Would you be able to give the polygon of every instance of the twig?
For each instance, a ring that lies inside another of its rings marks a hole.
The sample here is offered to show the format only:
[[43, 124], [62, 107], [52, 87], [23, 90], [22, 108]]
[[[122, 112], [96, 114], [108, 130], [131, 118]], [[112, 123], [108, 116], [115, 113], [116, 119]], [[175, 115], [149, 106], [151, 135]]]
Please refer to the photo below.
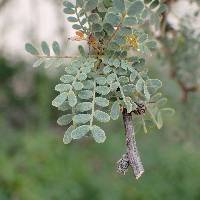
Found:
[[186, 103], [188, 99], [188, 93], [190, 92], [194, 92], [198, 91], [198, 86], [194, 85], [195, 86], [190, 86], [190, 87], [185, 85], [182, 81], [177, 79], [177, 81], [181, 89], [182, 94], [181, 95], [181, 101], [184, 103]]
[[134, 128], [132, 120], [132, 116], [131, 113], [127, 113], [127, 111], [125, 108], [123, 111], [123, 119], [125, 128], [126, 144], [127, 148], [127, 152], [129, 163], [129, 164], [131, 167], [136, 178], [137, 179], [139, 179], [144, 172], [143, 164], [142, 164], [141, 160], [136, 144], [136, 142]]
[[[170, 74], [171, 78], [175, 80], [178, 84], [180, 86], [181, 92], [181, 99], [182, 103], [186, 103], [188, 100], [188, 94], [191, 92], [195, 92], [199, 90], [199, 89], [198, 85], [188, 86], [182, 81], [178, 78], [176, 69], [175, 68], [171, 68]], [[172, 67], [174, 65], [172, 61], [170, 59], [170, 63]]]

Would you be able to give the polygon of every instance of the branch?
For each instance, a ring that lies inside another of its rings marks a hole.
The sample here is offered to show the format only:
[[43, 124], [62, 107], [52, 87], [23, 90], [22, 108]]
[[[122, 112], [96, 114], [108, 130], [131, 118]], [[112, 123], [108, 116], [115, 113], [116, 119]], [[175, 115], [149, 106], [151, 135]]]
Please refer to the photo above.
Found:
[[[144, 172], [143, 164], [142, 164], [141, 160], [136, 144], [136, 142], [134, 128], [132, 121], [132, 117], [131, 113], [127, 113], [127, 111], [128, 110], [124, 109], [123, 114], [123, 119], [125, 128], [126, 144], [127, 148], [127, 152], [118, 162], [118, 170], [120, 166], [122, 168], [122, 172], [125, 174], [126, 171], [129, 165], [130, 165], [137, 180], [138, 179], [139, 179]], [[126, 168], [126, 169], [123, 168], [127, 167]]]
[[175, 68], [171, 68], [170, 74], [171, 78], [175, 80], [177, 82], [181, 89], [181, 100], [184, 104], [185, 103], [188, 101], [188, 93], [190, 92], [194, 92], [198, 91], [199, 88], [198, 85], [188, 86], [182, 81], [179, 78], [178, 80], [177, 73], [177, 72]]
[[171, 79], [175, 80], [178, 84], [180, 86], [181, 92], [181, 101], [184, 103], [186, 103], [188, 99], [188, 93], [191, 92], [195, 92], [199, 90], [199, 89], [198, 85], [191, 86], [187, 86], [184, 82], [179, 79], [177, 75], [177, 71], [175, 67], [176, 63], [173, 60], [171, 56], [173, 54], [174, 54], [177, 47], [173, 48], [175, 49], [170, 49], [166, 47], [165, 46], [162, 42], [162, 37], [158, 37], [160, 38], [157, 38], [160, 42], [162, 48], [165, 54], [167, 55], [170, 67], [170, 75]]
[[181, 97], [181, 101], [184, 103], [186, 103], [188, 99], [188, 93], [190, 92], [194, 92], [198, 91], [198, 86], [193, 85], [195, 86], [189, 86], [191, 87], [186, 86], [181, 80], [177, 80], [178, 83], [180, 87], [182, 92]]

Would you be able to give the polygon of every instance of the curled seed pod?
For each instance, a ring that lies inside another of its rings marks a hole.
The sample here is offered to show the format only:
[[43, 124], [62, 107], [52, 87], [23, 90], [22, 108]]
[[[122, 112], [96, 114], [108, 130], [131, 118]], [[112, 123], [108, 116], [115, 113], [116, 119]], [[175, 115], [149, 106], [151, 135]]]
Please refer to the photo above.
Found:
[[128, 170], [128, 168], [130, 164], [129, 163], [128, 155], [126, 152], [125, 155], [124, 153], [122, 157], [117, 163], [117, 172], [121, 174], [125, 175]]

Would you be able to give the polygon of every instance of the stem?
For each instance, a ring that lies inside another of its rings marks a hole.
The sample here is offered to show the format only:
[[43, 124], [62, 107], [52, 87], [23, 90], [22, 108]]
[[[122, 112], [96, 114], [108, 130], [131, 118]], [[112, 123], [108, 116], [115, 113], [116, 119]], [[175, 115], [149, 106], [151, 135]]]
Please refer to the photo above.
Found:
[[75, 7], [75, 12], [79, 23], [84, 33], [87, 35], [87, 29], [81, 24], [81, 20], [78, 13], [77, 7]]
[[114, 71], [113, 69], [113, 71], [115, 75], [116, 81], [118, 82], [119, 86], [118, 86], [120, 90], [121, 96], [122, 94], [122, 98], [124, 102], [125, 104], [126, 102], [126, 98], [124, 94], [123, 89], [120, 83], [118, 76], [115, 69]]
[[89, 28], [88, 35], [91, 30], [91, 23], [89, 22], [87, 13], [86, 12], [84, 13], [88, 23], [89, 27]]
[[95, 109], [95, 103], [96, 93], [95, 95], [96, 91], [96, 83], [94, 80], [94, 87], [93, 94], [92, 107], [92, 111], [91, 115], [90, 126], [92, 126], [93, 122], [94, 115]]
[[107, 43], [107, 47], [111, 42], [114, 38], [115, 38], [117, 33], [120, 29], [126, 15], [126, 13], [122, 14], [121, 20], [119, 24], [118, 23], [117, 27], [111, 36]]
[[136, 144], [136, 142], [134, 128], [132, 120], [132, 116], [131, 113], [127, 113], [127, 111], [128, 110], [124, 109], [123, 114], [123, 118], [125, 129], [126, 142], [128, 158], [129, 160], [129, 164], [131, 167], [136, 178], [137, 179], [139, 179], [144, 172], [143, 164], [142, 164], [141, 160]]

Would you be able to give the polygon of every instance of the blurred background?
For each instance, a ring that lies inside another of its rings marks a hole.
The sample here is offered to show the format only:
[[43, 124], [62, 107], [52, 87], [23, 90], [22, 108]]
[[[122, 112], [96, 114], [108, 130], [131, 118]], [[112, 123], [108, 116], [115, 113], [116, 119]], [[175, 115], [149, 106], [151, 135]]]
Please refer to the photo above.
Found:
[[107, 141], [103, 144], [96, 144], [90, 139], [82, 140], [65, 146], [62, 141], [65, 128], [60, 128], [56, 123], [59, 114], [55, 108], [50, 105], [56, 94], [53, 87], [59, 82], [59, 75], [64, 69], [54, 69], [32, 68], [33, 58], [25, 52], [24, 47], [25, 42], [31, 42], [37, 45], [43, 40], [51, 43], [55, 40], [63, 44], [64, 51], [70, 50], [71, 54], [76, 54], [77, 50], [75, 46], [69, 43], [67, 39], [73, 32], [62, 11], [62, 0], [0, 0], [0, 138], [0, 200], [117, 200], [142, 200], [146, 199], [157, 200], [200, 200], [200, 95], [199, 91], [200, 77], [200, 59], [199, 55], [200, 49], [200, 0], [165, 0], [169, 7], [168, 13], [163, 16], [162, 24], [165, 24], [164, 28], [154, 32], [159, 44], [159, 50], [152, 55], [147, 63], [153, 78], [159, 77], [163, 82], [162, 92], [168, 99], [168, 105], [176, 110], [176, 114], [172, 117], [165, 118], [165, 125], [161, 130], [151, 129], [145, 135], [142, 128], [137, 127], [137, 140], [146, 171], [140, 180], [136, 181], [130, 172], [125, 176], [119, 176], [116, 172], [115, 163], [120, 157], [125, 148], [123, 126], [122, 122], [109, 124], [104, 127], [107, 133]]

